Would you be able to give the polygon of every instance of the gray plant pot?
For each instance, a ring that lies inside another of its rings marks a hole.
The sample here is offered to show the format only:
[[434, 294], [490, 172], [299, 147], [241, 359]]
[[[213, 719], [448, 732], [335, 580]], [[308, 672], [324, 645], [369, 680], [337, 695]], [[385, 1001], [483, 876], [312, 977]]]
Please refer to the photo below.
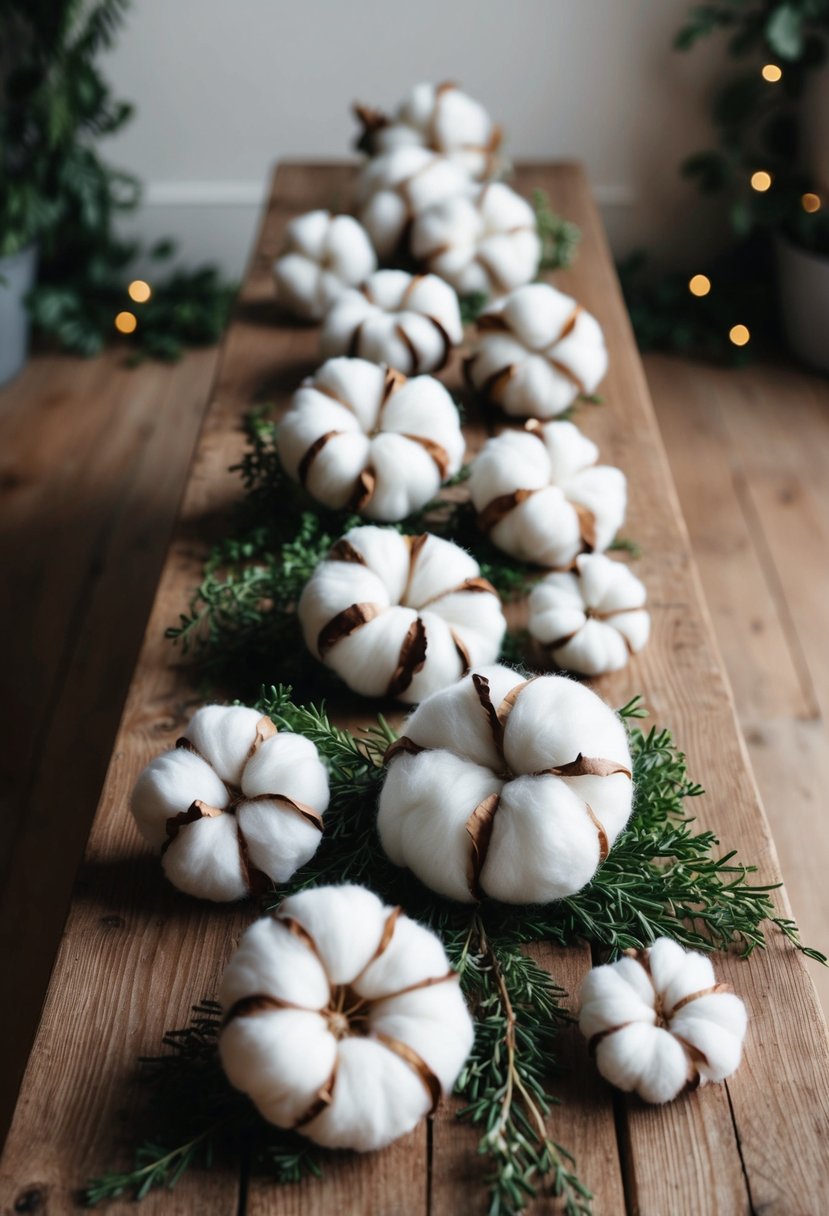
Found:
[[829, 257], [821, 256], [795, 246], [782, 236], [776, 238], [776, 254], [783, 325], [789, 347], [801, 361], [824, 372], [829, 372]]
[[11, 255], [0, 257], [0, 386], [14, 378], [23, 367], [27, 358], [29, 338], [29, 317], [24, 302], [25, 296], [34, 285], [37, 262], [37, 246], [33, 244]]

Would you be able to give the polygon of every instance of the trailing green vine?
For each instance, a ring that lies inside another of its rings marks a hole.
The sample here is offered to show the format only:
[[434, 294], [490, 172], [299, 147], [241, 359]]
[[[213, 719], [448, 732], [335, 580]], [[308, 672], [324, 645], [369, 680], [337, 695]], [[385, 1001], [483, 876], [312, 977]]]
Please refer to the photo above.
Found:
[[[458, 1117], [478, 1129], [492, 1216], [509, 1216], [522, 1210], [533, 1195], [544, 1192], [560, 1196], [567, 1216], [582, 1216], [590, 1210], [589, 1180], [580, 1180], [575, 1162], [548, 1130], [554, 1099], [547, 1085], [558, 1060], [556, 1037], [569, 1020], [562, 989], [525, 951], [526, 944], [542, 940], [568, 945], [584, 942], [610, 959], [628, 947], [643, 947], [665, 934], [684, 944], [708, 951], [736, 947], [745, 955], [764, 946], [767, 931], [780, 930], [806, 956], [825, 962], [824, 955], [801, 944], [794, 922], [778, 914], [773, 901], [774, 886], [753, 882], [756, 866], [740, 861], [732, 850], [721, 855], [715, 833], [697, 828], [688, 803], [704, 793], [688, 774], [685, 758], [667, 729], [642, 730], [635, 722], [645, 714], [637, 697], [619, 711], [629, 725], [635, 796], [631, 820], [591, 882], [576, 895], [543, 907], [517, 907], [487, 902], [472, 908], [441, 899], [386, 859], [375, 833], [376, 804], [384, 773], [383, 756], [396, 733], [382, 716], [357, 736], [333, 724], [323, 706], [295, 703], [287, 686], [264, 688], [257, 706], [281, 728], [301, 733], [315, 742], [329, 769], [331, 797], [323, 840], [313, 859], [287, 884], [262, 898], [262, 911], [273, 908], [289, 893], [325, 882], [361, 882], [440, 933], [476, 1020], [476, 1044], [457, 1084]], [[202, 1002], [188, 1026], [165, 1035], [166, 1054], [143, 1062], [152, 1097], [149, 1114], [158, 1121], [137, 1151], [134, 1167], [106, 1173], [88, 1184], [84, 1199], [92, 1205], [125, 1193], [138, 1197], [159, 1186], [173, 1186], [188, 1168], [238, 1160], [245, 1144], [252, 1167], [286, 1184], [325, 1169], [325, 1152], [263, 1122], [247, 1099], [230, 1088], [220, 1069], [216, 1049], [221, 1016], [215, 1003]]]

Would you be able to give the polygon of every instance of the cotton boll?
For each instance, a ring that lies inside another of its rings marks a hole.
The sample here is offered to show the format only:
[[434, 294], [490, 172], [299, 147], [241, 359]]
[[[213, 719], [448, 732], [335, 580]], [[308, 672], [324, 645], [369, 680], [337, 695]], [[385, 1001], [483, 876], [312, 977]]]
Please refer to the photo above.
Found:
[[220, 1058], [231, 1083], [248, 1094], [266, 1119], [281, 1127], [292, 1128], [326, 1147], [374, 1151], [411, 1130], [453, 1086], [473, 1042], [472, 1023], [443, 949], [436, 936], [358, 886], [309, 889], [283, 902], [275, 920], [259, 921], [246, 932], [221, 984], [226, 1021], [220, 1040]]
[[482, 576], [474, 559], [452, 543], [428, 534], [418, 537], [405, 536], [392, 529], [361, 527], [347, 533], [317, 568], [300, 596], [298, 614], [307, 646], [353, 690], [367, 696], [392, 695], [410, 704], [456, 680], [470, 664], [490, 663], [497, 657], [506, 626], [498, 595]]
[[457, 296], [450, 286], [435, 275], [412, 276], [401, 270], [380, 270], [369, 277], [359, 291], [347, 290], [327, 314], [321, 336], [321, 351], [324, 358], [340, 355], [358, 356], [396, 369], [407, 375], [437, 370], [445, 364], [452, 348], [462, 341], [462, 326]]
[[270, 719], [247, 707], [206, 706], [197, 711], [175, 748], [152, 761], [137, 779], [130, 804], [140, 831], [161, 852], [163, 870], [173, 885], [192, 896], [217, 901], [239, 900], [270, 881], [283, 882], [312, 857], [318, 845], [329, 797], [327, 773], [312, 742], [289, 733], [278, 733]]
[[466, 903], [487, 896], [511, 903], [545, 903], [574, 893], [590, 881], [628, 819], [632, 805], [631, 762], [624, 725], [590, 689], [555, 675], [524, 680], [506, 667], [486, 667], [427, 698], [407, 720], [402, 737], [390, 749], [378, 813], [378, 830], [383, 848], [394, 864], [408, 866], [428, 887], [447, 897]]
[[541, 251], [534, 212], [528, 203], [505, 183], [495, 182], [483, 186], [474, 194], [457, 194], [422, 211], [413, 222], [411, 241], [412, 254], [428, 270], [445, 279], [461, 294], [482, 293], [488, 296], [499, 296], [531, 281], [537, 275]]
[[689, 1085], [723, 1080], [738, 1068], [748, 1019], [743, 1002], [716, 981], [710, 959], [695, 952], [687, 951], [670, 939], [661, 938], [648, 950], [626, 952], [627, 956], [612, 964], [594, 968], [584, 980], [581, 993], [580, 1028], [594, 1049], [599, 1072], [618, 1088], [637, 1092], [646, 1102], [661, 1103], [672, 1100]]
[[491, 176], [498, 167], [496, 154], [501, 140], [501, 133], [482, 105], [464, 93], [454, 84], [448, 82], [437, 85], [424, 83], [415, 86], [390, 118], [378, 111], [355, 105], [355, 111], [364, 128], [360, 144], [373, 156], [404, 148], [427, 148], [448, 158], [470, 177], [480, 179]]
[[287, 225], [285, 244], [273, 267], [277, 296], [284, 306], [299, 316], [311, 320], [321, 320], [345, 289], [359, 285], [376, 270], [377, 261], [369, 236], [357, 221], [349, 215], [331, 216], [328, 211], [318, 210], [296, 217]]
[[549, 419], [566, 410], [580, 394], [588, 395], [596, 390], [607, 370], [607, 353], [601, 328], [596, 320], [572, 299], [548, 284], [527, 282], [490, 306], [477, 320], [479, 335], [466, 362], [466, 372], [471, 384], [511, 416]]
[[472, 463], [469, 481], [470, 494], [478, 515], [479, 526], [489, 534], [494, 544], [518, 559], [553, 568], [569, 566], [581, 551], [607, 549], [623, 522], [626, 509], [626, 480], [619, 469], [595, 465], [599, 450], [570, 421], [528, 424], [523, 432], [507, 431], [487, 441]]
[[453, 476], [461, 466], [465, 445], [457, 409], [445, 387], [429, 375], [410, 379], [363, 359], [331, 358], [295, 393], [291, 407], [278, 427], [277, 442], [280, 459], [287, 473], [320, 501], [338, 510], [348, 506], [375, 520], [399, 521], [434, 498], [443, 480]]
[[422, 147], [412, 145], [398, 147], [369, 161], [360, 174], [356, 189], [358, 215], [380, 258], [388, 259], [404, 244], [412, 221], [427, 208], [470, 189], [468, 174], [450, 159]]
[[553, 573], [535, 586], [529, 598], [529, 629], [531, 636], [543, 646], [558, 666], [589, 676], [594, 676], [624, 668], [630, 655], [642, 649], [647, 642], [650, 631], [650, 615], [645, 609], [646, 589], [640, 580], [624, 565], [601, 554], [584, 554], [576, 558], [574, 573]]

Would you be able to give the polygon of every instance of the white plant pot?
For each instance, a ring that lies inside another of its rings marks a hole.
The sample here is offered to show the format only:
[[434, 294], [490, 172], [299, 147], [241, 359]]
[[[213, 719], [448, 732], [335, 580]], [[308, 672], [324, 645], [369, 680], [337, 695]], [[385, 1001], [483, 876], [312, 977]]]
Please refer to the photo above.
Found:
[[34, 285], [37, 262], [37, 245], [31, 245], [14, 254], [0, 257], [0, 386], [14, 378], [22, 368], [27, 358], [30, 326], [28, 313], [24, 303], [25, 297]]
[[776, 255], [783, 326], [790, 349], [802, 362], [829, 373], [829, 257], [818, 255], [795, 246], [779, 235], [776, 239]]

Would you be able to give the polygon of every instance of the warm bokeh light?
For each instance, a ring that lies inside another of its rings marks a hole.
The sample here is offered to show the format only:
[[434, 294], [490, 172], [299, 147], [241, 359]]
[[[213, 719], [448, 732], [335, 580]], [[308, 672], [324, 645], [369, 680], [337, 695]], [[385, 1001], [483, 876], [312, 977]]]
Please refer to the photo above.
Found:
[[782, 77], [782, 69], [776, 64], [770, 63], [763, 66], [761, 73], [764, 80], [771, 83], [775, 83], [780, 81]]
[[145, 281], [136, 279], [130, 283], [128, 289], [128, 293], [131, 299], [137, 303], [143, 303], [149, 300], [152, 293], [150, 285]]
[[822, 205], [820, 197], [814, 193], [808, 192], [802, 195], [801, 200], [801, 204], [804, 210], [808, 213], [814, 213], [820, 210]]
[[750, 331], [744, 324], [737, 324], [732, 327], [729, 332], [729, 338], [732, 343], [737, 346], [744, 346], [750, 341]]
[[764, 170], [758, 170], [751, 175], [751, 185], [754, 190], [760, 192], [765, 192], [772, 186], [772, 175], [768, 172]]
[[700, 297], [706, 296], [711, 291], [711, 281], [705, 274], [695, 274], [689, 281], [688, 287], [690, 292], [695, 296]]
[[116, 316], [114, 321], [115, 327], [120, 333], [127, 334], [133, 333], [137, 327], [137, 318], [132, 312], [126, 311], [121, 311]]

